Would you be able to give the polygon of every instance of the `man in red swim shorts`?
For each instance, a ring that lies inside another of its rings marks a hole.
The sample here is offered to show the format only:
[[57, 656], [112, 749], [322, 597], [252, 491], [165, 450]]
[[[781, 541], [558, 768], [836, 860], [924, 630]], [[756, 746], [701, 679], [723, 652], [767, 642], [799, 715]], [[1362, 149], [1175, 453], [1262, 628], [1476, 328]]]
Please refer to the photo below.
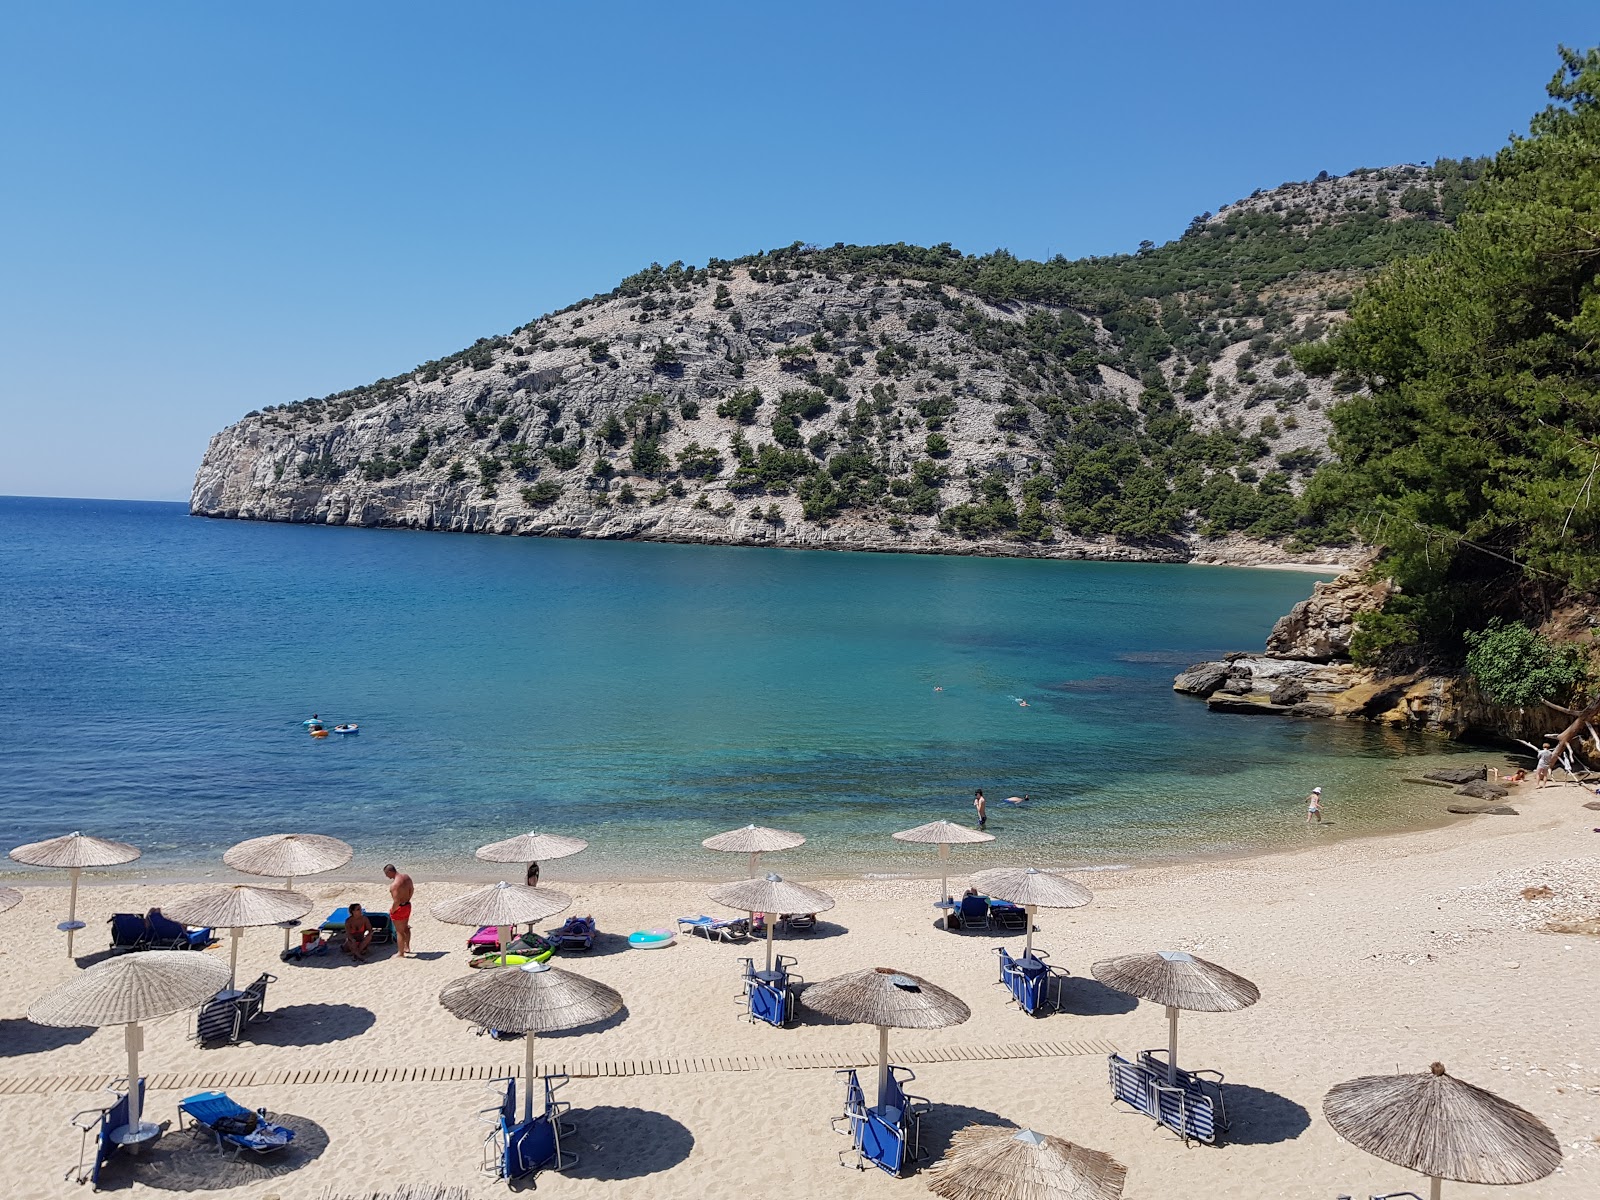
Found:
[[389, 914], [395, 930], [399, 957], [404, 958], [410, 955], [410, 923], [414, 883], [410, 875], [399, 871], [393, 864], [387, 864], [383, 869], [384, 876], [390, 880], [391, 907]]

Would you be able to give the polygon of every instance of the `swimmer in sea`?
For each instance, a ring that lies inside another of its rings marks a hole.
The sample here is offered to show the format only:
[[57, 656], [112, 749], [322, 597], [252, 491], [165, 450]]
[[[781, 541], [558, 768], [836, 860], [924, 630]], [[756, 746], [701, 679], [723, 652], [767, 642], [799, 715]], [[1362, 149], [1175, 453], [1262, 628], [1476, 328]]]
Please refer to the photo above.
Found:
[[1024, 699], [1018, 699], [1018, 703], [1020, 707], [1029, 707], [1028, 702]]

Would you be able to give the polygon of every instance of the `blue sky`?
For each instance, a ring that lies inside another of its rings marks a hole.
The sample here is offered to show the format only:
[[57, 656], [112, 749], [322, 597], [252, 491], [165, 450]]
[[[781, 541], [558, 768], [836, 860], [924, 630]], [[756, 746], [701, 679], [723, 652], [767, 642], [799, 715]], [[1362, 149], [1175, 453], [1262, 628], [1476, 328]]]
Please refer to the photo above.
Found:
[[1091, 6], [1065, 3], [526, 4], [50, 4], [2, 2], [0, 19], [0, 493], [184, 499], [209, 436], [247, 411], [387, 376], [600, 290], [652, 260], [701, 262], [792, 242], [948, 242], [973, 253], [1004, 247], [1024, 256], [1103, 254], [1177, 236], [1191, 217], [1264, 186], [1352, 168], [1493, 151], [1540, 106], [1558, 45], [1594, 42], [1593, 3], [1281, 4]]

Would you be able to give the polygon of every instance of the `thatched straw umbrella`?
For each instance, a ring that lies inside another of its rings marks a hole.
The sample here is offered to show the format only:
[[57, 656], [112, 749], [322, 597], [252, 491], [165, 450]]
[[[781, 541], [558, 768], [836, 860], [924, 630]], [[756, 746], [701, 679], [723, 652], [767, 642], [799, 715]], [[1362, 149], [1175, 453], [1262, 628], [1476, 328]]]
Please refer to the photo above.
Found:
[[0, 912], [8, 911], [21, 902], [23, 896], [20, 890], [9, 887], [0, 887]]
[[312, 902], [307, 896], [290, 890], [262, 888], [251, 885], [238, 884], [219, 886], [163, 907], [166, 916], [189, 925], [230, 929], [229, 990], [235, 987], [239, 944], [244, 928], [277, 925], [297, 920], [311, 910]]
[[702, 844], [705, 848], [720, 852], [745, 853], [750, 855], [746, 874], [753, 878], [761, 854], [793, 848], [803, 844], [806, 840], [802, 834], [772, 829], [752, 824], [703, 840]]
[[546, 833], [530, 832], [478, 848], [474, 854], [480, 860], [499, 863], [514, 862], [536, 863], [574, 855], [586, 849], [590, 843], [583, 839]]
[[525, 1089], [525, 1119], [531, 1119], [533, 1108], [534, 1038], [537, 1033], [571, 1029], [608, 1019], [622, 1008], [622, 998], [616, 990], [581, 975], [541, 963], [528, 963], [518, 968], [477, 973], [451, 982], [440, 992], [440, 1003], [456, 1016], [492, 1030], [524, 1033], [526, 1041]]
[[878, 1102], [882, 1105], [888, 1077], [888, 1028], [935, 1029], [961, 1024], [970, 1017], [970, 1008], [955, 995], [916, 976], [890, 968], [880, 967], [848, 973], [808, 986], [802, 1002], [814, 1010], [847, 1022], [876, 1025], [879, 1031]]
[[1034, 914], [1039, 907], [1068, 909], [1084, 906], [1091, 902], [1092, 894], [1086, 887], [1062, 875], [1030, 866], [1026, 868], [999, 868], [976, 873], [971, 876], [972, 883], [989, 896], [1024, 906], [1026, 917], [1026, 934], [1024, 956], [1030, 956]]
[[67, 933], [67, 946], [69, 958], [73, 957], [74, 934], [85, 925], [76, 919], [76, 907], [81, 871], [85, 868], [114, 866], [140, 858], [141, 850], [129, 844], [75, 832], [55, 838], [17, 847], [8, 854], [13, 860], [30, 865], [70, 870], [69, 918], [57, 925], [57, 929]]
[[972, 844], [994, 840], [994, 835], [972, 829], [948, 820], [939, 820], [892, 834], [893, 838], [907, 842], [937, 845], [941, 868], [941, 896], [940, 907], [944, 910], [947, 929], [949, 912], [948, 866], [951, 846], [959, 844]]
[[1253, 1005], [1261, 995], [1255, 984], [1213, 963], [1180, 951], [1160, 951], [1122, 956], [1094, 963], [1090, 969], [1096, 979], [1115, 989], [1165, 1006], [1169, 1024], [1168, 1083], [1175, 1081], [1177, 1068], [1178, 1020], [1180, 1010], [1207, 1012], [1234, 1012]]
[[1544, 1178], [1559, 1166], [1562, 1152], [1551, 1130], [1532, 1113], [1487, 1091], [1448, 1075], [1443, 1064], [1436, 1062], [1424, 1073], [1360, 1077], [1335, 1086], [1324, 1096], [1324, 1117], [1340, 1137], [1379, 1158], [1430, 1177], [1430, 1200], [1440, 1200], [1442, 1180], [1488, 1185], [1523, 1184]]
[[[345, 865], [353, 856], [353, 849], [348, 843], [330, 836], [315, 834], [276, 834], [249, 839], [231, 846], [223, 855], [224, 864], [244, 873], [270, 877], [281, 876], [285, 878], [284, 890], [293, 890], [295, 877], [324, 873]], [[285, 921], [284, 926], [284, 948], [288, 949], [291, 939], [292, 921]]]
[[769, 873], [765, 876], [719, 885], [710, 889], [708, 895], [710, 899], [729, 908], [753, 914], [761, 911], [766, 917], [767, 953], [766, 970], [771, 971], [773, 966], [776, 917], [784, 913], [815, 913], [832, 909], [835, 903], [832, 897], [816, 888], [788, 881], [776, 874]]
[[1106, 1154], [1027, 1129], [971, 1125], [956, 1132], [945, 1155], [929, 1170], [928, 1187], [933, 1193], [948, 1200], [1116, 1200], [1122, 1193], [1127, 1169]]
[[139, 1088], [139, 1054], [144, 1045], [140, 1023], [197, 1006], [215, 994], [228, 979], [224, 965], [206, 956], [185, 951], [152, 951], [105, 960], [87, 969], [28, 1008], [28, 1019], [36, 1024], [59, 1027], [126, 1025], [125, 1045], [128, 1057], [128, 1126], [111, 1132], [112, 1140], [124, 1145], [139, 1145], [159, 1135], [159, 1127], [141, 1122], [142, 1104]]
[[550, 889], [532, 888], [502, 881], [432, 905], [430, 910], [435, 918], [445, 922], [478, 928], [491, 925], [496, 927], [503, 965], [510, 939], [511, 928], [517, 924], [541, 920], [565, 910], [573, 903], [569, 896]]

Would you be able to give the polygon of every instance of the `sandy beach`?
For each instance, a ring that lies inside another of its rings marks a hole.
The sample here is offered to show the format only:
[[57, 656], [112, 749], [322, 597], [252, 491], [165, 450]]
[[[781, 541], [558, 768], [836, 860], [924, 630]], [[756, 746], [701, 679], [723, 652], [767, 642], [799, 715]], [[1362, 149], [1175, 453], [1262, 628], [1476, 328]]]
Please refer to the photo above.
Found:
[[[1020, 935], [944, 933], [933, 922], [937, 880], [824, 881], [839, 902], [813, 934], [779, 938], [808, 981], [878, 964], [915, 972], [958, 993], [973, 1009], [969, 1022], [942, 1032], [895, 1032], [891, 1055], [917, 1072], [913, 1090], [934, 1102], [924, 1139], [936, 1158], [955, 1129], [972, 1122], [1024, 1124], [1108, 1152], [1128, 1166], [1126, 1195], [1137, 1200], [1274, 1197], [1326, 1200], [1423, 1187], [1423, 1181], [1341, 1142], [1320, 1115], [1329, 1086], [1360, 1074], [1423, 1070], [1431, 1060], [1530, 1109], [1551, 1125], [1564, 1150], [1563, 1169], [1517, 1195], [1575, 1199], [1600, 1193], [1600, 835], [1577, 787], [1518, 788], [1511, 799], [1520, 816], [1466, 816], [1443, 828], [1339, 841], [1335, 826], [1307, 831], [1304, 849], [1248, 859], [1081, 874], [1096, 896], [1086, 909], [1040, 913], [1037, 943], [1071, 973], [1064, 1013], [1030, 1019], [996, 982], [995, 946], [1019, 946]], [[140, 1196], [184, 1191], [236, 1200], [295, 1200], [444, 1183], [487, 1198], [507, 1189], [479, 1174], [487, 1078], [521, 1065], [523, 1043], [483, 1038], [438, 1005], [438, 990], [466, 969], [465, 930], [433, 921], [426, 908], [465, 886], [419, 880], [414, 959], [384, 950], [363, 966], [332, 953], [300, 965], [280, 963], [277, 930], [246, 933], [240, 975], [271, 971], [271, 1016], [236, 1046], [203, 1050], [189, 1040], [193, 1016], [173, 1016], [147, 1028], [148, 1118], [175, 1123], [180, 1096], [214, 1085], [283, 1117], [300, 1136], [277, 1161], [236, 1162], [173, 1132], [143, 1161], [117, 1159], [107, 1177], [112, 1191]], [[559, 863], [548, 864], [544, 885], [567, 891], [607, 935], [591, 952], [557, 960], [620, 990], [627, 1008], [601, 1028], [539, 1039], [541, 1061], [568, 1072], [581, 1163], [564, 1174], [540, 1173], [538, 1187], [555, 1195], [863, 1197], [924, 1194], [924, 1181], [841, 1168], [847, 1140], [829, 1130], [843, 1103], [836, 1067], [869, 1059], [876, 1032], [803, 1015], [786, 1031], [741, 1020], [738, 959], [762, 951], [689, 939], [658, 953], [626, 950], [625, 934], [705, 910], [704, 883], [564, 883]], [[0, 1145], [0, 1195], [17, 1200], [83, 1194], [63, 1178], [80, 1151], [71, 1115], [102, 1102], [105, 1077], [122, 1071], [122, 1032], [33, 1027], [24, 1010], [74, 972], [54, 923], [64, 915], [65, 891], [41, 871], [19, 906], [0, 918]], [[1122, 952], [1189, 949], [1257, 982], [1263, 999], [1242, 1013], [1184, 1016], [1181, 1061], [1225, 1073], [1233, 1134], [1222, 1147], [1190, 1146], [1109, 1101], [1105, 1054], [1165, 1045], [1163, 1012], [1094, 982], [1089, 964]], [[100, 958], [108, 914], [167, 902], [195, 885], [86, 886], [79, 949]], [[381, 904], [383, 881], [299, 884], [323, 912], [351, 900]], [[806, 880], [805, 851], [769, 856], [765, 866]], [[1487, 1196], [1489, 1189], [1447, 1184], [1446, 1196]]]

